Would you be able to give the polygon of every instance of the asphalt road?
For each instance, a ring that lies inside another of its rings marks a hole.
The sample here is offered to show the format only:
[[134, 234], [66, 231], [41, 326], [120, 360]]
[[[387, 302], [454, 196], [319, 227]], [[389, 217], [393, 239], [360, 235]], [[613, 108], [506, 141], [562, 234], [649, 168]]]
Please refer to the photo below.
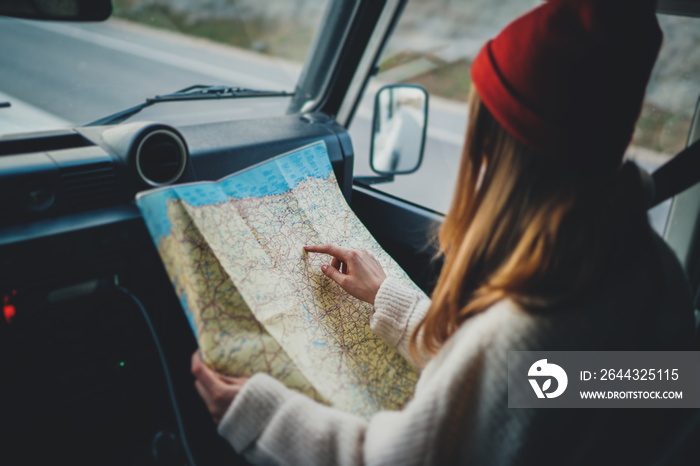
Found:
[[[194, 84], [216, 84], [275, 90], [293, 90], [301, 69], [301, 65], [235, 48], [117, 20], [82, 24], [30, 21], [0, 18], [0, 101], [11, 101], [12, 108], [0, 108], [0, 134], [81, 125], [142, 102], [145, 98], [175, 91]], [[466, 105], [432, 98], [428, 117], [428, 138], [422, 167], [416, 174], [397, 176], [394, 182], [375, 186], [392, 194], [444, 213], [451, 201], [466, 125]], [[159, 121], [175, 125], [190, 123], [284, 114], [288, 101], [283, 99], [252, 99], [160, 104], [146, 109], [134, 119]], [[373, 100], [380, 83], [374, 80], [366, 92], [349, 129], [356, 154], [355, 174], [370, 175], [369, 160], [370, 136]], [[658, 225], [663, 225], [666, 213], [662, 210], [651, 219]]]
[[[82, 124], [141, 102], [147, 97], [175, 91], [193, 84], [223, 84], [266, 89], [293, 89], [298, 71], [285, 64], [276, 66], [273, 59], [257, 59], [255, 55], [178, 35], [140, 27], [117, 21], [77, 24], [0, 19], [0, 91], [76, 124]], [[158, 110], [165, 114], [172, 113], [172, 109]]]

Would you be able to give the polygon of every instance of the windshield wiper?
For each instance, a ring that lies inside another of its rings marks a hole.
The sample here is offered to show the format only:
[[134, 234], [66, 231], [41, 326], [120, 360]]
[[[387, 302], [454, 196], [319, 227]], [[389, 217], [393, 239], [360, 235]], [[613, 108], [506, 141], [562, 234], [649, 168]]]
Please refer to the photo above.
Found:
[[163, 102], [170, 102], [196, 100], [223, 99], [230, 99], [252, 97], [292, 97], [294, 93], [283, 91], [275, 91], [255, 90], [236, 87], [205, 85], [194, 85], [170, 94], [160, 95], [147, 99], [144, 103], [102, 118], [87, 124], [84, 126], [93, 126], [113, 124], [119, 123], [129, 118], [149, 106]]

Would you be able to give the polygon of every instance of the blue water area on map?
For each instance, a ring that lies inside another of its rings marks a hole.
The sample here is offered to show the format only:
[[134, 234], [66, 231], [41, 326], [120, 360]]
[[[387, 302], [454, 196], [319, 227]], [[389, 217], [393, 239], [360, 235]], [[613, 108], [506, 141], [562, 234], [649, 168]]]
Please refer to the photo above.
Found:
[[180, 199], [193, 206], [211, 205], [224, 202], [230, 197], [238, 198], [257, 197], [283, 194], [290, 191], [306, 178], [327, 178], [333, 172], [325, 143], [322, 141], [276, 158], [229, 176], [217, 182], [187, 184], [145, 193], [136, 200], [150, 233], [156, 243], [170, 234], [171, 226], [167, 211], [167, 199]]
[[310, 177], [321, 178], [327, 178], [332, 170], [325, 143], [321, 142], [280, 157], [275, 158], [245, 171], [229, 176], [218, 183], [222, 190], [228, 195], [236, 198], [259, 197], [282, 194], [289, 191], [298, 185], [303, 180]]

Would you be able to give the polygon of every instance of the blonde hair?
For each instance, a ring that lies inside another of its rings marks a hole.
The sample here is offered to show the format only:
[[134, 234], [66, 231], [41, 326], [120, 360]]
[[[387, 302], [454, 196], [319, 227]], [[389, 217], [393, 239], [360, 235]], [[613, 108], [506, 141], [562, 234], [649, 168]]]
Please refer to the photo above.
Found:
[[505, 131], [473, 91], [469, 106], [470, 118], [453, 203], [438, 233], [439, 251], [445, 261], [432, 296], [431, 307], [412, 335], [411, 350], [416, 356], [419, 337], [427, 353], [434, 353], [464, 321], [507, 297], [526, 312], [552, 312], [561, 306], [583, 301], [601, 288], [620, 265], [630, 261], [635, 236], [647, 223], [643, 205], [631, 206], [629, 199], [639, 199], [635, 195], [616, 193], [622, 187], [604, 178], [582, 178], [574, 170], [534, 152]]

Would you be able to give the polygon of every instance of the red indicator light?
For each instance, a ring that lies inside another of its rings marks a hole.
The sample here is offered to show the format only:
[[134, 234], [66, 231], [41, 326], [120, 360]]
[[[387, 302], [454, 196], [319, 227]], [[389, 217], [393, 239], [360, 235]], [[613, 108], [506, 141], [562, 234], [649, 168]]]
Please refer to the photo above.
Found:
[[11, 323], [11, 321], [15, 315], [16, 314], [16, 310], [14, 305], [10, 304], [5, 304], [3, 308], [3, 312], [5, 320], [8, 322], [6, 323]]

